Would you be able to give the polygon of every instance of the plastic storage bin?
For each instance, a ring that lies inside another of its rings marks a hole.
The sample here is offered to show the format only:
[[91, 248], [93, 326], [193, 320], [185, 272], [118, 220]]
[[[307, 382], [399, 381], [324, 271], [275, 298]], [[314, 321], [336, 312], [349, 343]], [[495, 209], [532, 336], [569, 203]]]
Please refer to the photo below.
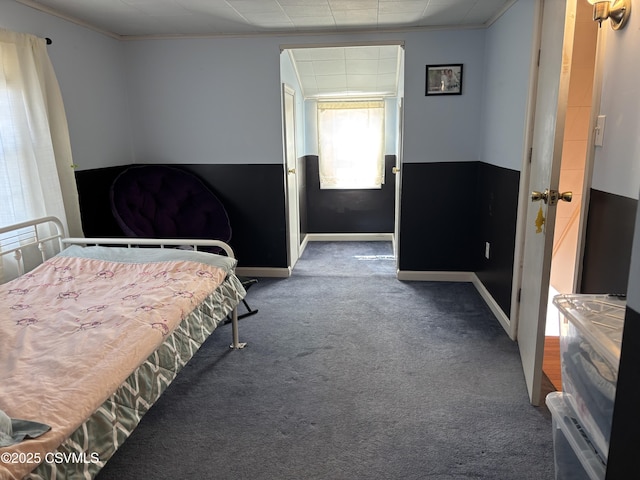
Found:
[[617, 379], [626, 301], [611, 295], [575, 295], [556, 295], [553, 302], [560, 312], [560, 345], [563, 393], [565, 399], [576, 412], [579, 422], [586, 430], [589, 437], [603, 457], [607, 459]]
[[555, 474], [555, 480], [604, 480], [606, 472], [606, 465], [578, 422], [577, 416], [569, 404], [565, 401], [564, 396], [561, 392], [552, 392], [546, 398], [546, 403], [552, 415], [552, 426], [554, 446]]

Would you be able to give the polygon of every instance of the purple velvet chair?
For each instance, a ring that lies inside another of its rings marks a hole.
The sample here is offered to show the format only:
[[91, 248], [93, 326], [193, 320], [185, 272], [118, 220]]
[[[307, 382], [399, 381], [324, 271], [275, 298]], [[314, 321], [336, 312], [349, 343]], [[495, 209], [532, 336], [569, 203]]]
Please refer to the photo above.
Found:
[[[212, 191], [196, 176], [184, 170], [164, 165], [131, 166], [120, 174], [111, 185], [110, 194], [111, 209], [116, 221], [126, 236], [148, 238], [170, 238], [213, 239], [230, 242], [232, 231], [227, 213], [223, 205]], [[239, 277], [246, 290], [258, 280], [250, 278]], [[254, 314], [258, 310], [252, 310], [243, 298], [244, 304], [248, 311], [239, 318]], [[211, 253], [222, 253], [219, 248]]]

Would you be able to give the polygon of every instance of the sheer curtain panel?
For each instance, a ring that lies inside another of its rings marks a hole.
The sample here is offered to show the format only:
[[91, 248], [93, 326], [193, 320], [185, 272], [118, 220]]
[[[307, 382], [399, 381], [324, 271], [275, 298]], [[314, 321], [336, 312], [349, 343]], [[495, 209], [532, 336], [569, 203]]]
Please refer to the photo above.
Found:
[[60, 218], [70, 236], [82, 236], [79, 205], [67, 122], [59, 86], [47, 52], [45, 40], [31, 35], [0, 29], [0, 225], [6, 225], [44, 216], [52, 215]]
[[321, 189], [369, 189], [380, 188], [384, 180], [384, 101], [350, 101], [348, 102], [319, 102], [317, 107], [318, 111], [319, 166]]

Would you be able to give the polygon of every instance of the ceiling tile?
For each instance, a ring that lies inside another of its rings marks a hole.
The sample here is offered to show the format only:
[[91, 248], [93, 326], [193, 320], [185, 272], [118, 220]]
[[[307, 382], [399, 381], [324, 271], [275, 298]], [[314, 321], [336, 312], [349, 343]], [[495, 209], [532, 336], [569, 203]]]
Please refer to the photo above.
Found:
[[320, 76], [327, 75], [346, 74], [346, 66], [344, 61], [336, 60], [313, 60], [313, 67], [316, 75]]
[[378, 68], [378, 60], [376, 59], [360, 60], [362, 59], [354, 59], [346, 63], [346, 72], [348, 75], [357, 74], [377, 74]]
[[377, 67], [377, 73], [382, 74], [395, 73], [398, 68], [398, 62], [396, 57], [392, 59], [379, 59]]
[[328, 89], [341, 89], [346, 88], [347, 84], [346, 79], [346, 75], [320, 75], [316, 77], [316, 82], [318, 89], [324, 89], [325, 91]]

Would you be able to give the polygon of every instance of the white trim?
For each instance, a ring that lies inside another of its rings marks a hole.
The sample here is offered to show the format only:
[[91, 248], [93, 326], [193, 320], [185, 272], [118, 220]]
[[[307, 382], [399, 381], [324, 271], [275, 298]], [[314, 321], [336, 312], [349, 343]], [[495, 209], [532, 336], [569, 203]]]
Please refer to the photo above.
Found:
[[[304, 37], [327, 36], [361, 35], [368, 34], [403, 34], [415, 32], [447, 31], [451, 30], [455, 31], [485, 29], [490, 25], [482, 24], [458, 25], [452, 25], [407, 27], [387, 28], [382, 29], [368, 28], [356, 28], [349, 30], [326, 30], [320, 29], [304, 31], [293, 31], [281, 30], [266, 32], [245, 32], [223, 33], [181, 34], [162, 34], [140, 35], [119, 35], [119, 39], [125, 41], [152, 40], [181, 39], [204, 39], [227, 38], [251, 38], [274, 37]], [[88, 25], [88, 28], [97, 29]], [[15, 0], [21, 2], [27, 0]]]
[[397, 270], [397, 276], [398, 280], [405, 281], [427, 281], [450, 282], [472, 282], [475, 275], [473, 272], [445, 271], [407, 271]]
[[299, 249], [299, 257], [301, 257], [309, 242], [308, 235], [305, 235], [301, 242]]
[[325, 234], [315, 233], [310, 233], [306, 235], [306, 241], [388, 241], [393, 242], [394, 233], [331, 233]]
[[515, 336], [516, 332], [511, 330], [511, 321], [484, 285], [474, 272], [472, 282], [494, 315], [511, 339], [515, 341]]
[[330, 42], [306, 44], [302, 43], [290, 44], [280, 44], [280, 51], [298, 49], [305, 48], [303, 49], [316, 48], [337, 48], [369, 46], [375, 47], [382, 46], [398, 46], [404, 49], [405, 45], [405, 40], [400, 40], [394, 41], [364, 41]]
[[240, 276], [262, 277], [281, 278], [287, 278], [291, 276], [291, 268], [265, 267], [236, 267], [236, 274]]

